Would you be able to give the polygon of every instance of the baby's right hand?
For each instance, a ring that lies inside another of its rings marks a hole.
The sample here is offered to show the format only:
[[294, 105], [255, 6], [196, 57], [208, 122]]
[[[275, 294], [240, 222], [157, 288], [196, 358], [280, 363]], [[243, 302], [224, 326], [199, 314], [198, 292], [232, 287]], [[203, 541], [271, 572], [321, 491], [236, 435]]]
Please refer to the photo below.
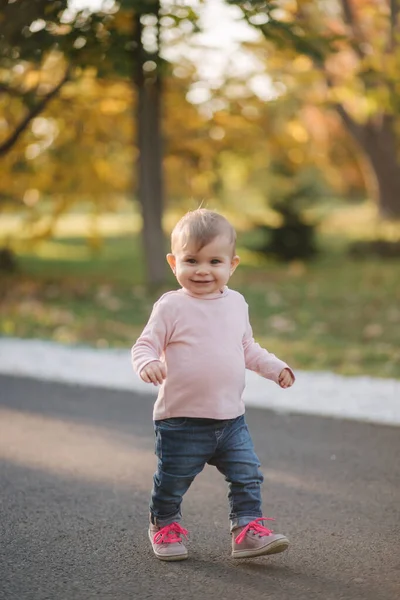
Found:
[[165, 364], [160, 361], [152, 361], [141, 370], [140, 376], [144, 382], [148, 383], [152, 383], [155, 385], [162, 384], [167, 375], [166, 368]]

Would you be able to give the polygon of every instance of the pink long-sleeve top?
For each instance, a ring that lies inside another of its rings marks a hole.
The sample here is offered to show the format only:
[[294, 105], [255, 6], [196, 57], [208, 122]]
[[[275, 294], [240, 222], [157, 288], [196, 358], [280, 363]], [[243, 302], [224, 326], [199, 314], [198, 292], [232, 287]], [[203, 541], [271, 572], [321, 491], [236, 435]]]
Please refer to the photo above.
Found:
[[289, 368], [287, 364], [261, 347], [254, 340], [248, 314], [248, 306], [242, 294], [225, 287], [223, 291], [204, 297], [192, 296], [187, 290], [183, 289], [166, 293], [155, 304], [148, 323], [132, 349], [132, 361], [134, 369], [138, 375], [146, 365], [155, 360], [164, 360], [167, 370], [167, 376], [160, 388], [154, 407], [153, 416], [155, 420], [177, 417], [191, 417], [221, 419], [230, 419], [242, 415], [245, 410], [242, 394], [245, 386], [245, 368], [249, 369], [277, 383], [282, 369]]

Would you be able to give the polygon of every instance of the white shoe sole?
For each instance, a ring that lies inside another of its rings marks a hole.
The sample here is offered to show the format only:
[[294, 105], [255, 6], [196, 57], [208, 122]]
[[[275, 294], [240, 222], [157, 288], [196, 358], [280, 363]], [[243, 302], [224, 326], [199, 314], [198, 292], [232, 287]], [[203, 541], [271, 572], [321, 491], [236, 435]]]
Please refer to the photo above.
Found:
[[289, 541], [286, 539], [281, 539], [274, 542], [262, 548], [257, 549], [253, 550], [233, 550], [231, 556], [236, 559], [247, 558], [251, 558], [255, 557], [275, 554], [283, 552], [288, 549], [289, 545]]

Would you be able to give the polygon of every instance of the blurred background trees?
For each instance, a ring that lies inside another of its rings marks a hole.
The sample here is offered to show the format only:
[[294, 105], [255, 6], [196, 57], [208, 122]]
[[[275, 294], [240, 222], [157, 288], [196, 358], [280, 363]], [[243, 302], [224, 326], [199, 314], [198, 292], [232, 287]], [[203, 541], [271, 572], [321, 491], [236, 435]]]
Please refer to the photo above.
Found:
[[[274, 227], [292, 214], [296, 203], [298, 226], [306, 232], [305, 202], [292, 199], [317, 195], [322, 203], [334, 197], [358, 198], [375, 197], [381, 216], [392, 219], [400, 216], [400, 172], [397, 136], [400, 92], [397, 3], [341, 0], [330, 2], [226, 2], [237, 7], [236, 19], [242, 18], [260, 35], [241, 45], [253, 62], [246, 73], [228, 69], [213, 83], [200, 74], [199, 61], [184, 49], [196, 47], [203, 2], [140, 0], [107, 1], [83, 8], [63, 0], [0, 0], [0, 156], [2, 176], [0, 183], [0, 210], [23, 212], [35, 241], [51, 235], [59, 215], [76, 207], [97, 215], [107, 211], [123, 211], [127, 201], [136, 201], [143, 219], [144, 258], [149, 282], [156, 284], [165, 280], [162, 218], [170, 208], [181, 212], [204, 202], [236, 212], [246, 208], [243, 218], [247, 225], [262, 225], [267, 213], [276, 215]], [[100, 242], [94, 228], [90, 237], [93, 247]], [[10, 237], [6, 246], [12, 251], [13, 241]]]
[[[365, 175], [365, 183], [368, 190], [377, 200], [381, 216], [389, 218], [400, 218], [400, 167], [399, 144], [400, 122], [400, 23], [399, 16], [400, 6], [397, 1], [344, 0], [315, 2], [307, 0], [295, 2], [268, 2], [255, 0], [254, 2], [230, 2], [240, 6], [247, 21], [259, 30], [267, 41], [266, 51], [270, 56], [275, 54], [275, 70], [287, 87], [298, 84], [305, 76], [310, 87], [306, 96], [323, 97], [326, 106], [332, 106], [338, 113], [346, 129], [354, 138], [359, 150], [368, 161], [368, 171]], [[296, 65], [300, 58], [304, 60], [300, 72]]]
[[159, 290], [175, 285], [165, 265], [165, 237], [182, 213], [201, 205], [224, 212], [237, 227], [241, 267], [235, 272], [234, 287], [247, 294], [256, 338], [299, 368], [333, 370], [344, 373], [399, 377], [398, 327], [400, 323], [398, 273], [400, 249], [399, 212], [399, 44], [397, 3], [380, 0], [275, 1], [185, 0], [0, 0], [0, 258], [1, 334], [22, 337], [46, 337], [60, 342], [129, 347], [139, 333]]

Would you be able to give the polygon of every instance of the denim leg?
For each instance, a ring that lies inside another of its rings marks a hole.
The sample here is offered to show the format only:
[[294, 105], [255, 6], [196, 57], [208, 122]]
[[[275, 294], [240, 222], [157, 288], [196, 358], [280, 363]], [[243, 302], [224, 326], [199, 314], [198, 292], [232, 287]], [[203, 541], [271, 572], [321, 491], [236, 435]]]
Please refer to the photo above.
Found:
[[193, 480], [203, 469], [212, 451], [208, 442], [204, 443], [203, 436], [195, 435], [195, 430], [190, 424], [190, 419], [182, 418], [172, 418], [155, 422], [155, 452], [158, 458], [158, 467], [153, 479], [153, 487], [150, 505], [150, 514], [152, 522], [162, 526], [181, 520], [181, 508], [182, 498], [190, 486]]
[[243, 415], [234, 420], [230, 425], [226, 427], [219, 441], [217, 449], [213, 457], [209, 463], [215, 465], [224, 476], [229, 485], [229, 492], [228, 496], [230, 507], [230, 520], [231, 530], [237, 527], [246, 525], [253, 520], [262, 516], [261, 486], [263, 482], [263, 476], [259, 468], [260, 462], [254, 450], [253, 443]]

